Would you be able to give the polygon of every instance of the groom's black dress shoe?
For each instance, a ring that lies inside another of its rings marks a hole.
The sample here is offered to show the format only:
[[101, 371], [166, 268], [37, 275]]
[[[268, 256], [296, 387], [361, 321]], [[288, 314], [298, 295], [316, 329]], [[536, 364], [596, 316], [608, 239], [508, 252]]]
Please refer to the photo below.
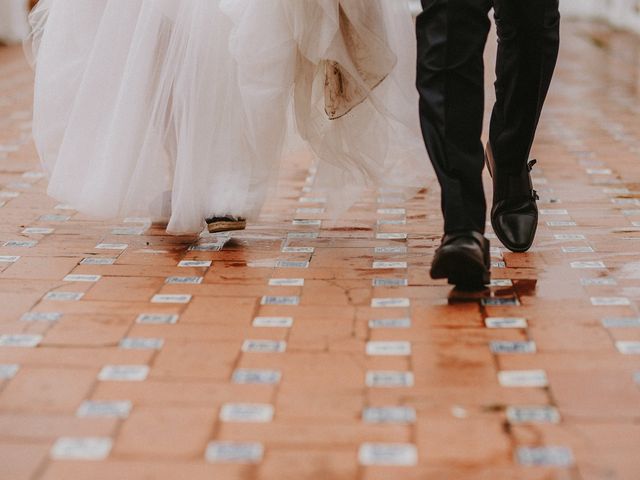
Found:
[[490, 281], [490, 256], [489, 241], [480, 233], [473, 231], [465, 231], [444, 235], [441, 245], [436, 252], [430, 272], [433, 279], [440, 279], [447, 278], [449, 283], [464, 290], [474, 290], [483, 289]]
[[490, 173], [493, 179], [493, 204], [491, 212], [491, 221], [495, 234], [507, 249], [516, 252], [524, 252], [530, 249], [535, 237], [538, 223], [538, 211], [536, 202], [539, 198], [533, 187], [530, 173], [537, 160], [532, 160], [527, 163], [520, 173], [501, 172], [496, 164], [490, 143], [486, 150], [486, 162]]

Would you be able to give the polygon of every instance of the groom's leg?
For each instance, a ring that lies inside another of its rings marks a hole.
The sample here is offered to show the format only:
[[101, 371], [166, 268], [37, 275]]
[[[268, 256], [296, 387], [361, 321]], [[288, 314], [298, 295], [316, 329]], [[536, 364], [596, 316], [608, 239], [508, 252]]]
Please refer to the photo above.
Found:
[[483, 54], [490, 25], [488, 14], [491, 7], [491, 0], [422, 0], [424, 10], [417, 20], [418, 59], [417, 84], [420, 96], [420, 117], [425, 142], [441, 186], [442, 206], [445, 222], [445, 233], [472, 230], [483, 234], [485, 229], [486, 205], [482, 182], [483, 152], [481, 137], [484, 106], [484, 77]]
[[558, 0], [494, 0], [495, 14], [499, 43], [496, 69], [497, 79], [495, 86], [497, 99], [492, 115], [490, 137], [496, 164], [506, 171], [515, 174], [521, 172], [527, 162], [542, 109], [554, 71], [558, 54], [560, 18]]

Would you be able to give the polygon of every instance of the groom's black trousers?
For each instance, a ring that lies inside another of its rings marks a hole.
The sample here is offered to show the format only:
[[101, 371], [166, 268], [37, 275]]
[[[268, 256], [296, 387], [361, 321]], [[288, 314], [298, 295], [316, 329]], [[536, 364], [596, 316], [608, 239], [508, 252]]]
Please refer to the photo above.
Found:
[[464, 230], [485, 231], [486, 205], [481, 177], [485, 156], [481, 138], [484, 110], [484, 76], [483, 53], [490, 28], [489, 11], [494, 8], [498, 39], [496, 95], [497, 99], [492, 115], [489, 136], [499, 168], [514, 173], [522, 172], [528, 159], [542, 108], [551, 80], [558, 55], [560, 18], [558, 0], [422, 0], [424, 11], [417, 19], [418, 59], [417, 84], [420, 96], [420, 113], [423, 136], [442, 189], [442, 204], [446, 233]]

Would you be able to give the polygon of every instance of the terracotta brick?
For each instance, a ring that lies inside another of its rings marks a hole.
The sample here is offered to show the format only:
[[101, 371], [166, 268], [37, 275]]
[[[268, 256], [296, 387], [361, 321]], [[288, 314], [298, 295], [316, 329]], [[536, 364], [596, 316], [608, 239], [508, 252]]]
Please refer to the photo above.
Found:
[[130, 459], [153, 458], [193, 460], [202, 458], [208, 440], [212, 433], [218, 410], [211, 408], [159, 407], [136, 407], [118, 434], [112, 455], [116, 459]]
[[4, 478], [14, 480], [29, 480], [34, 476], [47, 456], [48, 448], [47, 444], [41, 445], [29, 445], [17, 443], [6, 443], [0, 440], [0, 478]]
[[252, 477], [256, 467], [244, 465], [214, 465], [201, 462], [171, 462], [154, 459], [147, 461], [124, 461], [110, 460], [101, 463], [99, 468], [92, 462], [52, 462], [43, 475], [43, 480], [63, 480], [71, 478], [75, 480], [109, 480], [115, 478], [125, 478], [129, 480], [169, 480], [177, 478], [187, 478], [195, 480], [205, 480], [213, 478], [221, 478], [237, 480], [248, 480]]
[[3, 411], [39, 413], [73, 413], [87, 395], [96, 381], [96, 372], [89, 370], [76, 370], [57, 368], [24, 368], [19, 373], [7, 386], [0, 395], [0, 407]]

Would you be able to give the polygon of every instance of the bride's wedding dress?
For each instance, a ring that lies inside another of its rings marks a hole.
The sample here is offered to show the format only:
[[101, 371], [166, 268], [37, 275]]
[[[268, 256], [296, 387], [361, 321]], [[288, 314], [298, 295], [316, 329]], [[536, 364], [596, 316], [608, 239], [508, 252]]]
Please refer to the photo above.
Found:
[[29, 28], [27, 20], [27, 0], [0, 0], [0, 43], [7, 43], [9, 44], [22, 42], [29, 32]]
[[31, 15], [33, 33], [28, 46], [36, 66], [34, 132], [37, 148], [50, 175], [49, 194], [87, 214], [105, 218], [124, 216], [147, 216], [168, 222], [168, 232], [200, 232], [205, 218], [216, 216], [255, 218], [277, 176], [279, 163], [288, 142], [291, 124], [318, 156], [318, 183], [331, 190], [330, 199], [343, 208], [354, 199], [353, 192], [367, 185], [417, 187], [424, 185], [428, 167], [418, 127], [417, 98], [414, 87], [415, 41], [407, 1], [390, 0], [42, 0]]

